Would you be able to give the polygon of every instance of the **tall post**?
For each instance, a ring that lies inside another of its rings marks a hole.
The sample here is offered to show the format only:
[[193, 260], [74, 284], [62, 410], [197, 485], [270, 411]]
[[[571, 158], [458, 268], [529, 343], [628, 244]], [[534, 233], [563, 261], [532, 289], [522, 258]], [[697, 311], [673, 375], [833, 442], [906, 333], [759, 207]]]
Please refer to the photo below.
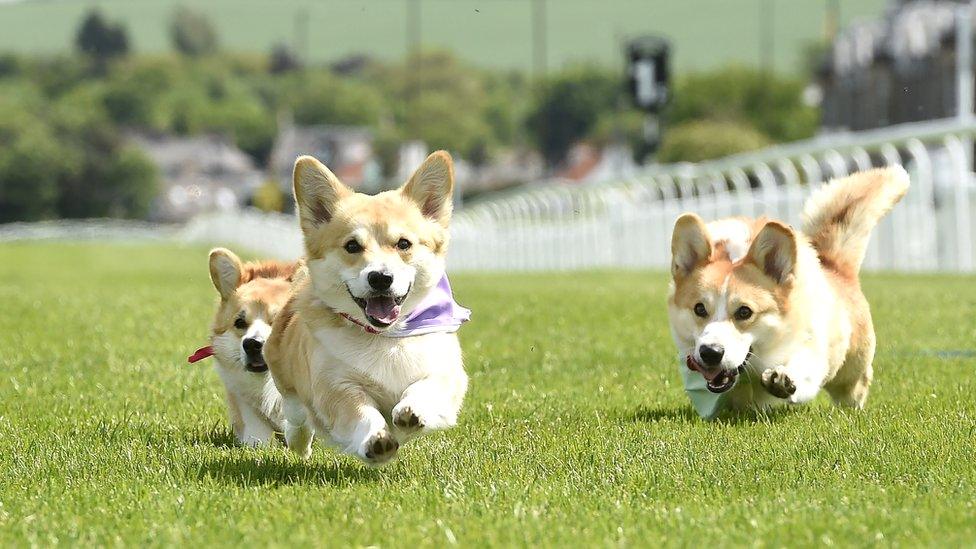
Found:
[[759, 4], [760, 8], [760, 64], [764, 77], [768, 78], [774, 71], [775, 31], [775, 7], [774, 0], [764, 0]]
[[957, 83], [957, 115], [962, 122], [971, 120], [973, 113], [974, 92], [972, 51], [973, 47], [972, 34], [971, 6], [967, 3], [958, 6], [956, 10], [956, 61]]
[[[961, 124], [973, 122], [974, 87], [973, 72], [972, 4], [970, 0], [958, 6], [955, 13], [956, 33], [957, 116]], [[955, 182], [955, 212], [957, 227], [957, 245], [958, 267], [959, 271], [972, 271], [974, 267], [972, 240], [971, 211], [969, 207], [968, 185], [973, 179], [973, 137], [967, 133], [960, 135], [963, 152], [963, 160], [964, 164], [961, 168], [960, 180]]]
[[532, 33], [533, 55], [533, 71], [536, 77], [543, 77], [547, 70], [547, 29], [546, 0], [533, 0], [532, 11]]

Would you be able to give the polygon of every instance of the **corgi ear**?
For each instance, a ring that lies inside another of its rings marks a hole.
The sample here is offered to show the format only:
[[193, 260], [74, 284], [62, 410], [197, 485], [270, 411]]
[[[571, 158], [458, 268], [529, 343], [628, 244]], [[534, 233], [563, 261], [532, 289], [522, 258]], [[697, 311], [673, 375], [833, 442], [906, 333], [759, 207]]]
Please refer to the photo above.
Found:
[[402, 194], [417, 203], [425, 217], [429, 218], [447, 227], [449, 223], [453, 207], [452, 197], [454, 186], [454, 177], [453, 162], [450, 154], [445, 151], [437, 151], [428, 156], [424, 162], [401, 189]]
[[210, 275], [214, 286], [220, 295], [222, 300], [227, 300], [241, 284], [243, 266], [241, 261], [238, 256], [229, 250], [222, 248], [216, 248], [211, 251], [209, 255], [209, 265]]
[[302, 156], [296, 160], [293, 175], [293, 186], [300, 224], [303, 232], [306, 236], [316, 228], [332, 220], [339, 199], [352, 194], [351, 190], [340, 182], [336, 176], [324, 165], [311, 156]]
[[780, 284], [787, 284], [792, 281], [795, 266], [797, 258], [797, 244], [795, 235], [791, 228], [779, 222], [771, 221], [766, 223], [754, 239], [746, 257], [762, 270], [765, 274]]
[[693, 213], [686, 213], [679, 217], [674, 226], [671, 244], [672, 254], [672, 277], [677, 279], [685, 276], [711, 256], [712, 247], [705, 224], [701, 218]]

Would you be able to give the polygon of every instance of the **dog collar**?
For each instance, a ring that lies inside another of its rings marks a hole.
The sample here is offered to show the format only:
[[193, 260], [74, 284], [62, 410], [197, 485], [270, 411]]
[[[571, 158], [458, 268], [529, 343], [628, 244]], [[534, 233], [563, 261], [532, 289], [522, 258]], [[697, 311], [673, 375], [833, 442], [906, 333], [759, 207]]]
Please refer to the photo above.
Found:
[[212, 346], [207, 346], [197, 349], [193, 354], [188, 357], [188, 363], [194, 363], [204, 359], [213, 355], [214, 354], [214, 350]]
[[372, 334], [378, 334], [381, 332], [373, 327], [367, 324], [362, 323], [351, 316], [342, 312], [337, 313], [345, 319], [359, 326], [366, 332]]
[[340, 316], [357, 325], [368, 333], [385, 337], [400, 338], [439, 332], [448, 333], [456, 332], [462, 324], [470, 319], [471, 311], [457, 304], [454, 298], [446, 273], [403, 321], [386, 330], [381, 331], [352, 317], [348, 314], [339, 312]]

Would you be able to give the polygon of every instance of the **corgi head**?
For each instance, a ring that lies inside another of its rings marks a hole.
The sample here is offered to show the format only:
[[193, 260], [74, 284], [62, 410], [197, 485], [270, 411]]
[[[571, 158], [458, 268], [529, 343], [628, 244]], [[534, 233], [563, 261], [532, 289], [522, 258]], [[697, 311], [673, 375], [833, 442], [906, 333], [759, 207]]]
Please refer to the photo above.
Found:
[[789, 321], [790, 297], [794, 286], [797, 257], [797, 236], [789, 227], [774, 221], [727, 220], [707, 226], [696, 214], [686, 214], [677, 219], [672, 238], [672, 287], [669, 299], [669, 317], [673, 337], [689, 368], [699, 372], [705, 377], [710, 391], [720, 393], [730, 389], [753, 352], [759, 354], [783, 342], [791, 330]]
[[263, 346], [269, 335], [274, 318], [289, 299], [291, 285], [290, 280], [295, 272], [296, 265], [268, 261], [244, 264], [233, 252], [222, 248], [211, 250], [209, 257], [209, 268], [212, 281], [220, 297], [220, 303], [212, 327], [212, 344], [215, 356], [225, 365], [232, 365], [254, 373], [262, 373], [268, 370], [263, 354]]
[[326, 306], [382, 331], [388, 329], [406, 316], [438, 282], [444, 274], [454, 181], [452, 159], [447, 152], [432, 153], [402, 187], [372, 196], [356, 193], [341, 183], [331, 171], [312, 157], [304, 156], [296, 161], [294, 172], [294, 191], [301, 228], [304, 234], [308, 271], [314, 293]]

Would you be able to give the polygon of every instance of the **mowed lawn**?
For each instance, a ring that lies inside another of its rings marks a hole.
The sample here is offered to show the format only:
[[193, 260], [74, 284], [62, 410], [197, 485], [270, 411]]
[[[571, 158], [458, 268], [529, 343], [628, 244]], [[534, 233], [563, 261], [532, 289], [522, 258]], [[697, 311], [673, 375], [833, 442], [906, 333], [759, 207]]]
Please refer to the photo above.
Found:
[[0, 546], [71, 544], [392, 546], [441, 545], [801, 545], [827, 544], [971, 545], [976, 542], [976, 285], [974, 277], [873, 275], [864, 278], [879, 336], [876, 377], [868, 408], [860, 413], [835, 409], [823, 397], [811, 406], [769, 416], [745, 415], [707, 424], [694, 416], [681, 388], [665, 312], [666, 276], [658, 272], [454, 276], [458, 300], [474, 310], [473, 320], [460, 331], [472, 384], [458, 428], [408, 444], [395, 464], [377, 471], [319, 445], [304, 463], [280, 447], [254, 450], [234, 447], [224, 417], [221, 386], [209, 363], [187, 365], [184, 357], [205, 342], [213, 302], [204, 249], [163, 246], [34, 243], [0, 246]]

